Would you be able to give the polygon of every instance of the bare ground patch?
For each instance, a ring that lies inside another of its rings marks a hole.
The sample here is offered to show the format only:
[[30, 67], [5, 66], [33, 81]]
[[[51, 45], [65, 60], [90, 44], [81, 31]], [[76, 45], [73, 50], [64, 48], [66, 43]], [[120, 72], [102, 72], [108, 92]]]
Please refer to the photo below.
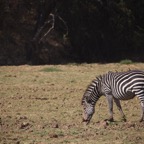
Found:
[[85, 144], [89, 143], [93, 144], [97, 143], [101, 144], [136, 144], [142, 144], [144, 139], [144, 123], [139, 123], [138, 121], [140, 117], [140, 110], [139, 102], [136, 98], [132, 100], [123, 102], [122, 103], [124, 111], [127, 117], [127, 122], [121, 122], [118, 110], [114, 106], [115, 116], [115, 122], [109, 123], [103, 121], [108, 115], [108, 110], [106, 101], [104, 98], [100, 99], [96, 106], [96, 112], [91, 122], [88, 126], [84, 126], [81, 122], [82, 113], [81, 100], [83, 94], [86, 87], [95, 77], [108, 71], [113, 71], [117, 70], [119, 71], [131, 69], [144, 69], [144, 64], [133, 64], [129, 65], [111, 64], [102, 65], [98, 64], [83, 64], [79, 65], [73, 64], [68, 65], [46, 66], [26, 66], [0, 67], [0, 138], [0, 143], [4, 144], [57, 144], [64, 143]]

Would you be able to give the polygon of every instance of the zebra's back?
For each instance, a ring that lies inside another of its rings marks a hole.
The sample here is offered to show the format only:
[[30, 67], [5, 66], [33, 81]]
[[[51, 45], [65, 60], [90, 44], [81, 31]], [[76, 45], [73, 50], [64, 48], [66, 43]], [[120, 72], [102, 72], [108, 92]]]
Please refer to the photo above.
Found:
[[124, 72], [120, 72], [112, 73], [111, 77], [111, 81], [110, 85], [112, 92], [113, 96], [119, 99], [124, 100], [132, 99], [134, 96], [139, 95], [144, 95], [144, 71], [136, 70], [132, 70], [130, 71]]

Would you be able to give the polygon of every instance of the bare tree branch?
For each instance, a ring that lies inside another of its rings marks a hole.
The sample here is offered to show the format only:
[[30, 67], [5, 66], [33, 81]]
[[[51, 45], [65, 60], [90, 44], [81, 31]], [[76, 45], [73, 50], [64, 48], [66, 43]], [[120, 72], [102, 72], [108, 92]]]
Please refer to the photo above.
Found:
[[55, 18], [54, 14], [50, 13], [50, 15], [52, 18], [52, 19], [45, 22], [44, 25], [39, 28], [35, 35], [33, 39], [35, 42], [37, 40], [39, 36], [42, 31], [47, 25], [52, 23], [52, 24], [51, 28], [46, 32], [48, 33], [46, 33], [41, 37], [43, 38], [40, 38], [39, 42], [41, 42], [47, 35], [52, 29], [54, 29], [55, 22]]
[[[62, 22], [64, 26], [66, 31], [64, 35], [64, 38], [67, 37], [68, 33], [68, 27], [66, 23], [63, 19], [63, 18], [58, 15], [56, 15], [52, 13], [50, 13], [49, 16], [48, 22], [47, 20], [44, 24], [44, 25], [39, 28], [33, 39], [35, 41], [39, 40], [38, 41], [38, 43], [39, 43], [44, 40], [49, 33], [55, 28], [55, 22], [56, 16], [61, 22], [62, 20]], [[39, 35], [41, 34], [44, 29], [49, 23], [51, 25], [50, 28], [49, 27], [46, 33], [45, 33], [41, 36]], [[38, 38], [39, 36], [40, 36], [40, 38]]]
[[41, 38], [39, 41], [40, 44], [41, 40], [42, 42], [44, 38], [54, 29], [55, 25], [55, 15], [51, 13], [50, 12], [50, 16], [52, 17], [52, 20], [47, 21], [44, 25], [51, 23], [52, 23], [52, 25], [48, 30]]
[[68, 27], [65, 21], [59, 16], [58, 17], [63, 23], [66, 29], [65, 37], [66, 36], [68, 35]]

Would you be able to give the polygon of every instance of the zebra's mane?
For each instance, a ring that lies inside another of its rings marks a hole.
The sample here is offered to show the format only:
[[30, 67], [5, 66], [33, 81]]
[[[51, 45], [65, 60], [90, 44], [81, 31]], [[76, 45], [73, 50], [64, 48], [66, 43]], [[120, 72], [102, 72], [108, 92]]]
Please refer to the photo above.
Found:
[[[96, 85], [98, 85], [99, 81], [100, 83], [102, 79], [102, 75], [97, 76], [93, 81], [92, 79], [92, 81], [87, 87], [85, 91], [82, 99], [82, 104], [85, 98], [89, 98], [91, 95], [91, 94], [93, 91]], [[90, 93], [90, 91], [91, 91], [91, 92]]]
[[94, 88], [99, 82], [101, 82], [103, 76], [101, 75], [98, 76], [93, 80], [92, 81], [87, 87], [86, 91], [85, 92], [89, 90], [90, 89]]

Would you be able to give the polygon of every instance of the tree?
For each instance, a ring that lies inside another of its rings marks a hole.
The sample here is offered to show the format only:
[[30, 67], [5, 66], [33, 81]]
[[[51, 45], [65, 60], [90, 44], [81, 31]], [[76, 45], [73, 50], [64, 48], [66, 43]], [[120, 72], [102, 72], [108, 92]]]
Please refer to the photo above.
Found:
[[117, 1], [109, 0], [68, 0], [70, 1], [62, 0], [40, 0], [36, 1], [32, 0], [0, 0], [0, 21], [1, 19], [0, 28], [0, 64], [21, 64], [29, 62], [33, 64], [53, 64], [69, 62], [71, 60], [78, 62], [112, 62], [127, 58], [134, 60], [144, 60], [142, 53], [143, 53], [144, 37], [144, 8], [143, 10], [144, 2], [141, 0], [137, 1], [133, 0], [115, 0]]

